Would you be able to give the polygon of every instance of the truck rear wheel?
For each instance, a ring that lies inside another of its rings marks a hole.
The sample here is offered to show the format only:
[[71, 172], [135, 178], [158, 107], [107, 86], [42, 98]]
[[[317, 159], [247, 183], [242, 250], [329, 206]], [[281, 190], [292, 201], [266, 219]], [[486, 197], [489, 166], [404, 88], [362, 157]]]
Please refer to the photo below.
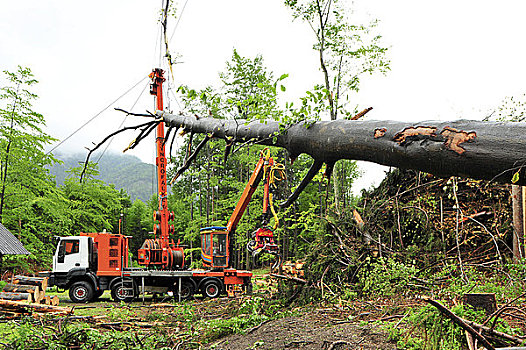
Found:
[[214, 298], [218, 297], [221, 293], [222, 289], [222, 283], [216, 280], [210, 280], [205, 283], [203, 287], [203, 294], [205, 297]]
[[[189, 281], [182, 281], [181, 286], [181, 290], [180, 299], [183, 300], [189, 300], [193, 298], [195, 292], [195, 288], [193, 283]], [[179, 295], [179, 289], [177, 284], [175, 284], [172, 290], [174, 299], [177, 300]]]
[[117, 282], [112, 286], [111, 291], [111, 295], [113, 300], [117, 302], [123, 301], [128, 302], [132, 301], [135, 297], [135, 289], [132, 281], [124, 281], [122, 282]]
[[72, 301], [76, 303], [86, 303], [90, 301], [93, 297], [93, 292], [94, 294], [93, 288], [88, 282], [84, 281], [80, 281], [72, 284], [69, 289], [69, 296]]

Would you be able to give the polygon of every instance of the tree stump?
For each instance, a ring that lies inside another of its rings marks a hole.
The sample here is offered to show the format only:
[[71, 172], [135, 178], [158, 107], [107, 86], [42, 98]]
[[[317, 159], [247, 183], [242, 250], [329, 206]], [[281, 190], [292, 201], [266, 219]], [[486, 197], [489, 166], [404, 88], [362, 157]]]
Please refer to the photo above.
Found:
[[477, 310], [485, 310], [486, 315], [490, 315], [494, 313], [497, 309], [495, 294], [493, 293], [470, 293], [468, 294], [464, 294], [463, 299], [463, 303], [470, 305]]

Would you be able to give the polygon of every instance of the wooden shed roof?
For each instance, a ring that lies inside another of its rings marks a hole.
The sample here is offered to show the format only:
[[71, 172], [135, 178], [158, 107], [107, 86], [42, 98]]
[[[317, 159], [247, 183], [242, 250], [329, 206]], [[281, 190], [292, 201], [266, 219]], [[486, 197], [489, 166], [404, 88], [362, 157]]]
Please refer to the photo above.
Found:
[[30, 254], [29, 252], [17, 238], [6, 228], [0, 223], [0, 255], [26, 255]]

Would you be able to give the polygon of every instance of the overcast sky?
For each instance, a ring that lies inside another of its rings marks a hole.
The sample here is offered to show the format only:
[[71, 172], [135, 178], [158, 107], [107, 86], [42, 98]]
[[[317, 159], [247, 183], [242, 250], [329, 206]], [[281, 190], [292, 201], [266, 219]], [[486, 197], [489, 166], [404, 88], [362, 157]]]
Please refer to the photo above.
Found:
[[[525, 93], [526, 69], [526, 51], [524, 42], [526, 5], [525, 1], [447, 0], [436, 2], [417, 0], [355, 0], [354, 5], [359, 16], [368, 15], [381, 21], [378, 30], [390, 48], [391, 72], [386, 76], [364, 77], [361, 92], [353, 98], [360, 107], [375, 107], [366, 118], [416, 121], [436, 119], [449, 120], [462, 118], [479, 119], [485, 116], [506, 97]], [[158, 19], [162, 1], [142, 0], [47, 1], [43, 0], [10, 1], [0, 0], [0, 70], [15, 70], [17, 65], [30, 67], [40, 82], [35, 91], [40, 97], [34, 108], [47, 119], [49, 133], [60, 139], [64, 138], [149, 74], [152, 68], [159, 65], [159, 28]], [[298, 21], [293, 22], [289, 12], [282, 4], [282, 0], [180, 0], [177, 7], [180, 12], [186, 1], [186, 8], [174, 33], [174, 19], [169, 30], [171, 51], [182, 55], [175, 71], [175, 85], [186, 84], [198, 88], [217, 82], [218, 72], [223, 70], [235, 47], [242, 56], [262, 55], [268, 68], [277, 76], [288, 72], [286, 100], [296, 99], [321, 79], [316, 55], [312, 50], [313, 35], [309, 27]], [[62, 151], [83, 150], [118, 128], [124, 116], [110, 108], [57, 150]], [[144, 80], [114, 106], [130, 109], [148, 83]], [[149, 145], [143, 144], [133, 153], [149, 163], [154, 161], [153, 140]], [[153, 109], [153, 100], [145, 90], [134, 109], [137, 113]], [[120, 153], [134, 137], [130, 134], [113, 141], [110, 148]], [[360, 182], [362, 186], [383, 172], [376, 167], [368, 167], [367, 179]], [[128, 117], [126, 125], [141, 122], [138, 118]], [[176, 101], [171, 101], [171, 110], [179, 111]]]

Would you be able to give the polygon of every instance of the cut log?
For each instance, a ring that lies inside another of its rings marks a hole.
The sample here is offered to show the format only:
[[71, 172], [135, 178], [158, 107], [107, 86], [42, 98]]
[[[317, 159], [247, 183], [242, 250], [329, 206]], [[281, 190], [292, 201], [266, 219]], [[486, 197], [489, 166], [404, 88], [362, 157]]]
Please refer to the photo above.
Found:
[[42, 299], [41, 303], [47, 305], [51, 305], [51, 297], [49, 296], [45, 296], [43, 300]]
[[52, 306], [56, 306], [59, 305], [59, 300], [58, 296], [53, 296], [55, 297], [50, 298], [50, 303]]
[[17, 301], [4, 300], [0, 300], [0, 309], [5, 309], [8, 311], [13, 312], [13, 311], [17, 312], [32, 313], [30, 312], [45, 313], [54, 313], [64, 315], [73, 313], [73, 309], [56, 306], [48, 305], [32, 304], [28, 304], [23, 302]]
[[7, 292], [0, 292], [0, 299], [6, 300], [17, 301], [26, 301], [30, 303], [31, 303], [33, 298], [31, 293], [27, 293]]
[[43, 292], [36, 290], [33, 295], [33, 302], [36, 303], [40, 303], [44, 296]]
[[214, 138], [233, 139], [237, 142], [244, 142], [252, 140], [257, 144], [281, 147], [288, 150], [292, 159], [303, 153], [310, 155], [317, 162], [332, 164], [340, 159], [361, 160], [373, 162], [383, 165], [422, 171], [442, 177], [456, 176], [510, 183], [515, 179], [517, 185], [526, 185], [526, 123], [486, 122], [468, 120], [411, 122], [389, 121], [353, 121], [347, 120], [319, 121], [311, 125], [302, 122], [293, 125], [280, 132], [281, 123], [269, 120], [264, 123], [254, 121], [217, 119], [207, 117], [198, 119], [193, 116], [175, 115], [158, 112], [166, 123], [190, 133], [212, 134]]
[[46, 277], [33, 277], [18, 275], [17, 274], [14, 278], [14, 283], [26, 285], [30, 285], [39, 286], [41, 289], [45, 291], [48, 285], [48, 278]]
[[39, 287], [35, 285], [31, 285], [13, 284], [9, 283], [4, 286], [3, 291], [6, 292], [13, 292], [30, 293], [34, 293], [35, 291], [39, 291]]
[[297, 283], [304, 284], [308, 283], [307, 282], [306, 280], [295, 277], [282, 275], [271, 273], [270, 276], [281, 279], [293, 281]]

